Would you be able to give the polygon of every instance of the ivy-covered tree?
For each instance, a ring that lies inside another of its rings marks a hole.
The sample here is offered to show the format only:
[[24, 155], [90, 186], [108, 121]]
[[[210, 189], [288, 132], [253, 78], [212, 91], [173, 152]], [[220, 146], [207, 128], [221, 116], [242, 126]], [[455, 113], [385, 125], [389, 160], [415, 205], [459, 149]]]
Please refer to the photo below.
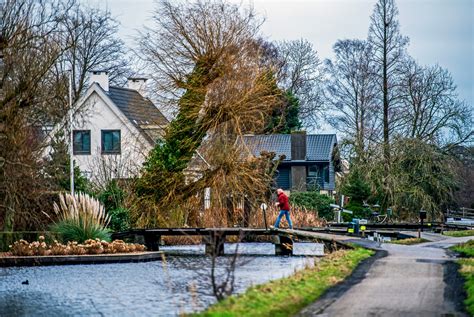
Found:
[[[142, 36], [140, 44], [144, 53], [143, 58], [153, 69], [156, 92], [159, 98], [172, 104], [176, 110], [176, 117], [168, 127], [163, 141], [156, 145], [145, 162], [142, 177], [138, 180], [136, 188], [137, 197], [135, 215], [141, 225], [151, 225], [164, 224], [174, 209], [201, 189], [201, 185], [208, 177], [201, 178], [198, 186], [185, 177], [185, 170], [204, 142], [212, 138], [219, 139], [221, 143], [234, 145], [236, 138], [246, 132], [263, 130], [266, 118], [280, 99], [274, 89], [276, 80], [268, 75], [274, 73], [272, 66], [265, 63], [256, 37], [259, 27], [259, 22], [252, 10], [224, 2], [188, 1], [178, 4], [164, 0], [158, 3], [155, 19], [155, 27]], [[216, 175], [221, 167], [209, 164], [214, 169], [207, 174]], [[216, 146], [217, 142], [208, 142], [208, 147]], [[225, 153], [233, 152], [228, 149]], [[229, 172], [227, 168], [222, 169]]]

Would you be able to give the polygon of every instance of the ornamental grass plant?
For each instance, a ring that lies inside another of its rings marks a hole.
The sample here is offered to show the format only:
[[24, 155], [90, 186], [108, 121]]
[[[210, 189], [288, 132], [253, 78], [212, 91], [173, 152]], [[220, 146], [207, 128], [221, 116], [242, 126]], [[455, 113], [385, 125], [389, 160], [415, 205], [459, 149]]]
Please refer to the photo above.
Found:
[[81, 243], [89, 239], [96, 239], [110, 241], [110, 231], [107, 227], [110, 221], [110, 216], [106, 214], [105, 210], [98, 200], [84, 193], [78, 193], [74, 195], [64, 193], [59, 195], [59, 205], [54, 202], [54, 211], [57, 217], [55, 223], [51, 226], [51, 230], [57, 233], [63, 242], [74, 241]]

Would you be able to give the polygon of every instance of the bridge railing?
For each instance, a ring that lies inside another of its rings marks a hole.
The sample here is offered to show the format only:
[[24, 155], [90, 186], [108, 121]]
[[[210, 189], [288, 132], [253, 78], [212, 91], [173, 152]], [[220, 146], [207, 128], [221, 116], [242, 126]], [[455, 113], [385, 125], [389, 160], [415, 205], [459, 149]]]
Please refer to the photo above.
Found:
[[462, 207], [460, 210], [448, 210], [446, 215], [449, 219], [449, 217], [458, 218], [469, 218], [474, 219], [474, 209]]

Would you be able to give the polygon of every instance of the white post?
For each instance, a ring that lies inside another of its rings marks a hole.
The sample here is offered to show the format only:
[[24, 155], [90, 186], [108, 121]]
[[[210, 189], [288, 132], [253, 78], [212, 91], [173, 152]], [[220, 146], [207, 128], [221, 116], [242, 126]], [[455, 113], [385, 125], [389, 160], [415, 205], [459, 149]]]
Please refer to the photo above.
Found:
[[72, 96], [72, 70], [70, 70], [69, 73], [69, 118], [70, 140], [69, 148], [70, 160], [70, 187], [71, 195], [74, 195], [74, 168], [73, 147], [73, 117]]

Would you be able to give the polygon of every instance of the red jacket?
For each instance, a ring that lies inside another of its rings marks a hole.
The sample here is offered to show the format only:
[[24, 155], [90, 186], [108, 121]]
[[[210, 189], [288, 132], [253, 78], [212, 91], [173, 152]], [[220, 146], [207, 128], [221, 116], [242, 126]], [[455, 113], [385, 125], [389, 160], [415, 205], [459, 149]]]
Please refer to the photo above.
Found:
[[290, 209], [289, 200], [287, 195], [284, 194], [286, 193], [280, 193], [278, 196], [278, 200], [280, 209], [283, 210], [289, 211]]

